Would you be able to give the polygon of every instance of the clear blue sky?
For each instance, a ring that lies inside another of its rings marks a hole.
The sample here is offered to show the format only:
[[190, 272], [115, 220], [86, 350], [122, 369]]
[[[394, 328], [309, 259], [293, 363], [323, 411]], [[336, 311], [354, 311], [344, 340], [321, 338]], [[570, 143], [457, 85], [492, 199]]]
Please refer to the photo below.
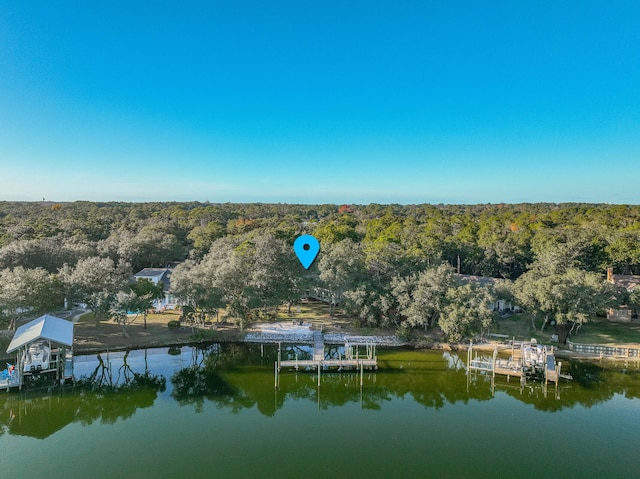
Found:
[[203, 2], [124, 2], [48, 1], [4, 2], [0, 10], [0, 200], [192, 200], [219, 202], [385, 203], [588, 202], [640, 203], [640, 3], [636, 1], [378, 1], [207, 1]]

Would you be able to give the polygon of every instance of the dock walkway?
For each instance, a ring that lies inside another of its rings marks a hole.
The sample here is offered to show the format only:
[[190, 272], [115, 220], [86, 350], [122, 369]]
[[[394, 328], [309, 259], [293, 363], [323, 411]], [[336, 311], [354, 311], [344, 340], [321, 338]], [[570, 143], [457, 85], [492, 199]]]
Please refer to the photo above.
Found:
[[521, 344], [519, 349], [513, 348], [512, 354], [509, 359], [498, 359], [498, 348], [494, 349], [492, 358], [478, 357], [477, 351], [474, 357], [473, 344], [469, 344], [467, 362], [467, 373], [469, 374], [473, 371], [485, 372], [491, 374], [493, 379], [497, 375], [506, 376], [508, 382], [511, 377], [518, 377], [523, 384], [527, 378], [543, 377], [546, 385], [550, 380], [557, 385], [560, 377], [564, 377], [561, 373], [561, 363], [556, 363], [553, 348], [542, 347], [534, 342]]
[[323, 333], [320, 331], [315, 330], [313, 333], [313, 342], [314, 340], [313, 349], [313, 361], [322, 361], [325, 359]]
[[[345, 342], [344, 354], [340, 354], [337, 358], [327, 358], [325, 355], [325, 347], [323, 333], [320, 331], [313, 331], [313, 359], [292, 359], [282, 360], [280, 348], [278, 352], [278, 358], [275, 364], [275, 387], [278, 388], [280, 372], [282, 368], [291, 368], [297, 371], [301, 369], [318, 372], [318, 387], [320, 383], [321, 370], [327, 370], [333, 368], [339, 371], [354, 370], [360, 370], [362, 383], [362, 376], [364, 368], [371, 369], [377, 369], [377, 357], [375, 353], [375, 344], [373, 341], [363, 342]], [[363, 350], [361, 354], [361, 347]]]

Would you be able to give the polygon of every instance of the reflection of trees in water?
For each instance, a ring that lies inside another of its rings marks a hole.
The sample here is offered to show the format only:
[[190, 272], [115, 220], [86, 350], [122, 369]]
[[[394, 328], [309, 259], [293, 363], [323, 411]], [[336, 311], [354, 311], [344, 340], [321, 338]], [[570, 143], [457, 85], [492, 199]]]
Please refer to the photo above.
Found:
[[297, 345], [283, 344], [281, 347], [281, 359], [284, 360], [310, 360], [313, 358], [313, 354], [311, 346], [305, 345]]
[[[360, 372], [355, 370], [348, 372], [339, 372], [333, 371], [323, 371], [321, 377], [321, 385], [318, 389], [316, 373], [290, 371], [282, 373], [279, 378], [280, 386], [276, 394], [279, 404], [278, 408], [282, 406], [287, 399], [300, 400], [307, 400], [317, 403], [320, 409], [325, 410], [350, 404], [359, 404], [364, 409], [379, 410], [383, 402], [391, 400], [388, 388], [375, 383], [378, 376], [374, 371], [365, 371], [363, 381], [363, 388], [360, 387]], [[273, 383], [271, 387], [273, 391]]]
[[[244, 408], [255, 407], [264, 415], [271, 416], [282, 406], [287, 398], [318, 401], [317, 376], [313, 373], [284, 373], [281, 377], [281, 389], [274, 391], [274, 376], [265, 373], [265, 368], [256, 365], [273, 365], [277, 358], [278, 350], [276, 345], [265, 346], [255, 345], [221, 344], [205, 350], [206, 360], [198, 364], [193, 364], [176, 372], [171, 378], [174, 388], [172, 395], [179, 403], [193, 405], [197, 411], [201, 411], [206, 400], [212, 402], [219, 407], [227, 407], [236, 412]], [[370, 387], [372, 374], [368, 371], [364, 381], [369, 384], [366, 395], [361, 395], [359, 384], [359, 373], [354, 372], [350, 373], [323, 373], [319, 405], [324, 408], [343, 405], [352, 402], [361, 402], [364, 408], [379, 409], [381, 401], [389, 399], [389, 393], [384, 388]], [[309, 347], [282, 344], [281, 354], [283, 358], [303, 358], [311, 354]]]
[[90, 424], [97, 420], [103, 423], [110, 424], [114, 423], [119, 419], [125, 419], [133, 416], [138, 409], [151, 407], [155, 401], [158, 393], [164, 391], [166, 382], [165, 378], [161, 376], [154, 376], [148, 373], [133, 373], [131, 379], [115, 386], [105, 386], [98, 388], [88, 385], [90, 389], [80, 394], [83, 400], [78, 409], [77, 419], [83, 424]]
[[146, 365], [143, 372], [133, 371], [126, 360], [130, 354], [126, 353], [121, 364], [116, 366], [98, 354], [98, 364], [92, 373], [82, 378], [71, 388], [57, 388], [45, 392], [36, 390], [10, 394], [0, 402], [0, 435], [5, 433], [40, 438], [45, 438], [72, 423], [77, 422], [86, 425], [99, 421], [104, 424], [113, 424], [118, 420], [132, 417], [139, 409], [152, 407], [158, 394], [166, 389], [166, 381], [163, 376], [151, 374]]
[[[201, 351], [198, 361], [174, 374], [172, 381], [174, 385], [173, 397], [181, 403], [194, 405], [199, 412], [207, 400], [221, 407], [229, 407], [233, 412], [255, 406], [262, 414], [270, 416], [283, 406], [287, 399], [314, 401], [322, 410], [354, 403], [366, 409], [379, 410], [384, 403], [397, 398], [412, 397], [417, 403], [429, 408], [441, 408], [459, 402], [467, 403], [471, 400], [489, 401], [493, 396], [490, 376], [475, 374], [468, 383], [463, 357], [453, 352], [416, 354], [412, 352], [405, 353], [405, 359], [383, 359], [384, 369], [379, 373], [365, 370], [364, 387], [360, 389], [360, 372], [322, 372], [321, 385], [318, 389], [316, 372], [283, 371], [279, 376], [279, 390], [274, 390], [274, 377], [257, 364], [272, 366], [277, 357], [277, 346], [222, 344]], [[572, 381], [561, 380], [558, 392], [552, 384], [544, 391], [543, 384], [530, 382], [522, 388], [518, 379], [514, 378], [509, 382], [497, 376], [493, 388], [541, 411], [556, 411], [579, 404], [588, 407], [608, 400], [617, 392], [631, 398], [640, 397], [640, 381], [629, 381], [628, 372], [616, 374], [611, 369], [603, 370], [593, 363], [573, 364], [568, 371], [578, 380]], [[282, 358], [301, 357], [309, 348], [282, 345]]]
[[[360, 389], [360, 375], [356, 372], [341, 373], [323, 371], [319, 390], [315, 373], [284, 371], [280, 377], [280, 390], [274, 391], [273, 365], [277, 355], [277, 346], [264, 347], [226, 344], [191, 349], [190, 365], [176, 372], [171, 378], [174, 389], [171, 394], [180, 404], [191, 405], [199, 412], [207, 402], [234, 412], [254, 407], [266, 416], [273, 416], [289, 399], [316, 402], [321, 410], [354, 404], [368, 410], [377, 410], [396, 398], [410, 397], [426, 408], [442, 408], [449, 404], [474, 400], [486, 401], [492, 398], [491, 377], [477, 374], [468, 385], [464, 369], [460, 368], [460, 358], [453, 353], [442, 354], [428, 353], [419, 356], [412, 352], [403, 360], [385, 361], [385, 368], [381, 372], [364, 371], [364, 387]], [[117, 359], [100, 354], [95, 369], [72, 388], [6, 394], [0, 400], [0, 433], [45, 438], [73, 423], [90, 424], [97, 422], [109, 424], [131, 417], [140, 409], [151, 407], [160, 392], [165, 390], [165, 377], [151, 374], [146, 363], [136, 371], [130, 366], [131, 355], [126, 353]], [[554, 385], [550, 385], [545, 396], [542, 383], [529, 383], [521, 388], [517, 379], [507, 383], [505, 378], [496, 378], [495, 390], [542, 411], [555, 412], [578, 405], [589, 407], [605, 402], [618, 394], [631, 399], [640, 399], [640, 370], [634, 365], [572, 361], [562, 367], [576, 379], [572, 381], [561, 380], [557, 399]]]
[[165, 376], [151, 374], [148, 367], [147, 358], [147, 351], [144, 350], [144, 372], [134, 372], [128, 361], [130, 351], [126, 351], [122, 359], [122, 364], [115, 364], [109, 360], [105, 361], [101, 354], [97, 355], [98, 364], [92, 373], [76, 382], [76, 389], [80, 389], [80, 396], [86, 400], [78, 410], [78, 420], [84, 424], [90, 424], [96, 420], [110, 424], [122, 419], [132, 417], [138, 409], [152, 406], [159, 392], [163, 392], [166, 388], [166, 380]]
[[214, 344], [203, 348], [192, 348], [196, 352], [192, 359], [191, 365], [176, 372], [171, 378], [173, 385], [172, 396], [182, 405], [193, 405], [197, 413], [202, 411], [205, 400], [213, 402], [220, 407], [228, 407], [235, 412], [254, 404], [243, 391], [238, 389], [231, 385], [221, 372], [234, 370], [237, 364], [245, 364], [253, 359], [254, 353], [248, 348], [235, 344]]
[[603, 400], [607, 400], [615, 394], [619, 394], [631, 399], [636, 399], [640, 398], [640, 369], [635, 362], [627, 363], [623, 362], [598, 364], [586, 361], [577, 361], [572, 363], [569, 371], [580, 386], [594, 395], [606, 390], [609, 394]]
[[[273, 377], [252, 365], [261, 363], [272, 365], [277, 357], [277, 345], [266, 350], [258, 345], [234, 345], [222, 344], [205, 351], [206, 359], [198, 364], [194, 364], [175, 373], [171, 380], [174, 385], [173, 397], [181, 403], [194, 405], [199, 412], [205, 401], [210, 401], [221, 407], [230, 407], [234, 412], [242, 408], [255, 406], [265, 415], [272, 415], [289, 399], [315, 401], [322, 410], [358, 402], [362, 408], [376, 410], [395, 397], [412, 396], [418, 403], [428, 407], [442, 408], [446, 403], [466, 402], [471, 398], [466, 389], [466, 375], [460, 367], [461, 361], [457, 356], [442, 358], [437, 362], [437, 369], [386, 369], [381, 375], [371, 371], [365, 371], [363, 388], [360, 388], [360, 371], [342, 372], [322, 372], [321, 385], [318, 390], [316, 372], [303, 372], [283, 371], [279, 377], [280, 385], [278, 392], [274, 390]], [[282, 345], [282, 358], [302, 358], [309, 348], [290, 345]], [[488, 389], [475, 392], [474, 399], [490, 400], [491, 393]], [[341, 348], [337, 346], [327, 352], [329, 356], [337, 354]]]
[[569, 365], [569, 372], [572, 376], [577, 384], [586, 389], [592, 390], [602, 385], [604, 381], [603, 374], [605, 370], [602, 366], [592, 362], [574, 361]]
[[[322, 372], [321, 385], [318, 389], [316, 372], [281, 371], [279, 390], [274, 389], [273, 365], [277, 357], [277, 345], [214, 344], [206, 347], [183, 350], [189, 366], [179, 370], [170, 378], [173, 384], [172, 396], [180, 405], [189, 405], [200, 412], [207, 402], [234, 412], [254, 407], [266, 416], [273, 416], [289, 399], [314, 402], [321, 410], [354, 404], [368, 410], [377, 410], [397, 398], [410, 398], [427, 408], [442, 408], [450, 404], [475, 400], [486, 401], [493, 397], [490, 376], [478, 374], [471, 377], [468, 385], [463, 360], [454, 352], [380, 352], [382, 370], [364, 372], [364, 387], [360, 387], [360, 372]], [[99, 355], [95, 368], [72, 388], [9, 394], [0, 399], [0, 434], [13, 434], [44, 438], [74, 422], [89, 424], [97, 421], [108, 424], [131, 417], [140, 409], [152, 406], [160, 392], [165, 390], [166, 378], [151, 373], [145, 360], [143, 367], [131, 368], [133, 352], [114, 356]], [[573, 361], [563, 363], [563, 370], [573, 375], [574, 381], [561, 380], [558, 399], [551, 383], [545, 396], [541, 383], [529, 383], [522, 388], [515, 377], [508, 384], [505, 378], [495, 378], [495, 390], [542, 411], [553, 412], [579, 405], [590, 407], [608, 400], [618, 393], [632, 400], [640, 398], [640, 371], [635, 365], [629, 366]], [[287, 351], [296, 351], [295, 347], [288, 347]]]
[[144, 350], [144, 373], [135, 372], [128, 362], [128, 358], [131, 351], [126, 351], [122, 359], [122, 364], [114, 366], [111, 360], [105, 361], [101, 354], [97, 354], [97, 359], [98, 363], [92, 373], [87, 376], [80, 378], [75, 384], [82, 388], [100, 389], [104, 390], [111, 389], [121, 390], [141, 387], [145, 385], [152, 386], [159, 386], [163, 392], [167, 380], [162, 376], [151, 374], [148, 367], [147, 356], [147, 350]]
[[201, 412], [205, 399], [216, 402], [219, 406], [230, 406], [233, 402], [235, 391], [223, 378], [217, 371], [209, 369], [205, 367], [193, 366], [182, 369], [174, 374], [171, 379], [173, 386], [172, 396], [182, 405], [190, 404], [194, 406], [197, 412]]
[[[546, 387], [543, 381], [529, 381], [522, 387], [518, 378], [512, 378], [511, 382], [507, 382], [505, 377], [496, 376], [493, 388], [497, 391], [501, 391], [520, 402], [531, 405], [537, 410], [548, 412], [554, 412], [573, 407], [577, 405], [587, 408], [609, 401], [614, 395], [619, 394], [631, 399], [640, 399], [640, 370], [635, 366], [628, 368], [623, 364], [607, 363], [600, 364], [589, 361], [575, 361], [563, 361], [563, 371], [568, 372], [574, 380], [561, 379], [559, 385], [549, 383]], [[491, 379], [489, 375], [476, 375], [470, 394], [475, 395], [478, 390], [491, 390]]]

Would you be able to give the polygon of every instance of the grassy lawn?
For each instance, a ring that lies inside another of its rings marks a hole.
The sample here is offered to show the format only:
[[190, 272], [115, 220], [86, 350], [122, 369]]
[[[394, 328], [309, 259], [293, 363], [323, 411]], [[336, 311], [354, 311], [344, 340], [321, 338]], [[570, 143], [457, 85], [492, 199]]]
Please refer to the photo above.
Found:
[[[95, 323], [95, 317], [93, 313], [94, 312], [88, 312], [81, 315], [78, 319], [77, 323]], [[106, 321], [110, 320], [110, 318], [100, 314], [98, 316], [98, 320], [102, 322], [102, 321]]]
[[[272, 320], [256, 318], [249, 322], [249, 326], [254, 322], [283, 321], [300, 321], [306, 323], [311, 323], [319, 329], [322, 327], [326, 329], [352, 329], [354, 321], [350, 318], [343, 314], [341, 310], [337, 309], [335, 316], [331, 317], [329, 306], [321, 302], [315, 301], [302, 301], [291, 308], [291, 313], [287, 313], [287, 309], [285, 305], [278, 309], [275, 318], [271, 319]], [[181, 313], [177, 311], [165, 311], [167, 312], [156, 314], [150, 314], [146, 317], [148, 322], [159, 323], [166, 325], [167, 321], [179, 319]], [[78, 320], [78, 324], [92, 325], [96, 323], [92, 311], [82, 315]], [[219, 313], [219, 321], [235, 323], [235, 318], [230, 317], [226, 310], [221, 309]], [[99, 315], [98, 319], [100, 323], [110, 323], [112, 322], [110, 317]], [[143, 319], [141, 314], [133, 324], [142, 324]], [[216, 322], [215, 318], [207, 318], [214, 323]], [[366, 331], [361, 330], [363, 334]]]
[[515, 337], [516, 340], [529, 340], [533, 338], [543, 342], [548, 342], [553, 332], [553, 328], [546, 327], [542, 334], [539, 330], [542, 322], [536, 322], [537, 330], [533, 331], [530, 316], [523, 314], [515, 314], [504, 319], [500, 319], [494, 322], [490, 332], [496, 334], [507, 335], [509, 339]]
[[[176, 311], [167, 311], [167, 312], [155, 314], [150, 314], [146, 317], [149, 322], [152, 318], [161, 321], [168, 321], [172, 320], [179, 319], [180, 313]], [[93, 312], [87, 312], [78, 318], [78, 323], [86, 323], [95, 324], [95, 318]], [[100, 314], [99, 313], [98, 318], [99, 322], [111, 321], [111, 317]], [[139, 315], [137, 319], [136, 317], [135, 323], [143, 323], [143, 316]]]
[[614, 343], [618, 344], [627, 343], [640, 343], [640, 323], [616, 323], [601, 319], [599, 321], [587, 323], [580, 328], [579, 333], [572, 336], [571, 341], [575, 343], [594, 344], [605, 344]]
[[303, 300], [292, 306], [290, 315], [287, 312], [287, 307], [283, 306], [278, 309], [277, 318], [279, 320], [287, 320], [289, 319], [294, 320], [303, 319], [306, 321], [321, 321], [328, 318], [330, 310], [329, 305], [318, 301], [307, 301]]
[[[594, 321], [587, 323], [580, 328], [578, 333], [574, 333], [570, 339], [573, 343], [596, 344], [609, 344], [640, 343], [640, 323], [612, 323], [603, 318], [594, 318]], [[531, 317], [522, 313], [505, 319], [497, 320], [490, 333], [505, 334], [510, 338], [514, 337], [518, 340], [527, 340], [535, 337], [539, 342], [548, 343], [551, 335], [555, 332], [554, 327], [547, 325], [542, 333], [538, 330], [542, 324], [541, 319], [536, 319], [536, 331], [532, 330]]]

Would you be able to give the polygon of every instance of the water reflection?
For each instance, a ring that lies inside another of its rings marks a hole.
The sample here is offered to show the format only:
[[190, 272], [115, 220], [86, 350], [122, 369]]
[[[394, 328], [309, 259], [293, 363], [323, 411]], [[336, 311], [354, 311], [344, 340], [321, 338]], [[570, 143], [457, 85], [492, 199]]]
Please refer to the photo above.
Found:
[[95, 375], [81, 380], [71, 389], [56, 389], [44, 391], [32, 391], [10, 394], [0, 400], [0, 435], [7, 434], [26, 436], [41, 439], [46, 438], [70, 424], [76, 422], [86, 426], [97, 422], [101, 424], [113, 424], [119, 420], [132, 417], [138, 410], [153, 406], [158, 394], [165, 390], [166, 381], [164, 377], [145, 373], [127, 372], [127, 367], [120, 366], [116, 382], [107, 364], [100, 362]]
[[[365, 371], [361, 386], [359, 373], [323, 372], [318, 386], [316, 372], [282, 371], [278, 390], [274, 388], [273, 366], [278, 354], [277, 346], [217, 344], [203, 348], [187, 347], [151, 351], [153, 360], [151, 365], [146, 351], [94, 356], [85, 361], [83, 377], [71, 388], [3, 394], [0, 398], [0, 435], [9, 434], [45, 439], [72, 422], [87, 426], [93, 423], [111, 424], [134, 416], [138, 410], [152, 407], [168, 387], [166, 397], [183, 407], [192, 407], [196, 413], [202, 412], [209, 403], [233, 413], [254, 408], [266, 417], [273, 417], [288, 403], [296, 401], [313, 401], [321, 411], [352, 404], [369, 411], [381, 411], [388, 403], [409, 398], [426, 408], [441, 409], [456, 403], [466, 404], [472, 401], [489, 401], [500, 392], [539, 411], [556, 412], [579, 405], [588, 408], [610, 400], [617, 394], [633, 400], [640, 398], [640, 374], [637, 366], [609, 365], [575, 361], [567, 364], [574, 381], [561, 381], [558, 388], [537, 383], [522, 384], [480, 374], [466, 376], [465, 354], [397, 350], [379, 351], [379, 371]], [[288, 356], [305, 354], [305, 348], [286, 346], [282, 351]]]
[[[233, 411], [256, 406], [264, 415], [272, 416], [289, 400], [306, 400], [316, 402], [321, 410], [358, 402], [363, 409], [380, 410], [385, 402], [408, 397], [425, 407], [438, 409], [450, 404], [492, 400], [497, 390], [541, 411], [553, 412], [579, 405], [587, 407], [610, 400], [617, 393], [629, 398], [638, 398], [640, 377], [637, 368], [606, 367], [587, 362], [574, 362], [569, 364], [569, 371], [576, 381], [561, 381], [559, 386], [533, 382], [522, 385], [518, 380], [512, 381], [480, 374], [467, 375], [464, 354], [408, 351], [382, 351], [379, 358], [382, 369], [378, 372], [366, 371], [362, 387], [357, 372], [322, 372], [319, 387], [316, 372], [283, 371], [278, 378], [279, 388], [274, 392], [274, 378], [267, 367], [275, 362], [278, 348], [272, 346], [259, 348], [234, 345], [217, 346], [203, 353], [205, 357], [203, 363], [178, 371], [172, 378], [174, 389], [173, 396], [183, 404], [195, 404], [201, 407], [204, 400], [215, 403], [219, 407], [228, 407]], [[282, 346], [281, 353], [286, 358], [302, 357], [309, 352], [303, 348]]]

